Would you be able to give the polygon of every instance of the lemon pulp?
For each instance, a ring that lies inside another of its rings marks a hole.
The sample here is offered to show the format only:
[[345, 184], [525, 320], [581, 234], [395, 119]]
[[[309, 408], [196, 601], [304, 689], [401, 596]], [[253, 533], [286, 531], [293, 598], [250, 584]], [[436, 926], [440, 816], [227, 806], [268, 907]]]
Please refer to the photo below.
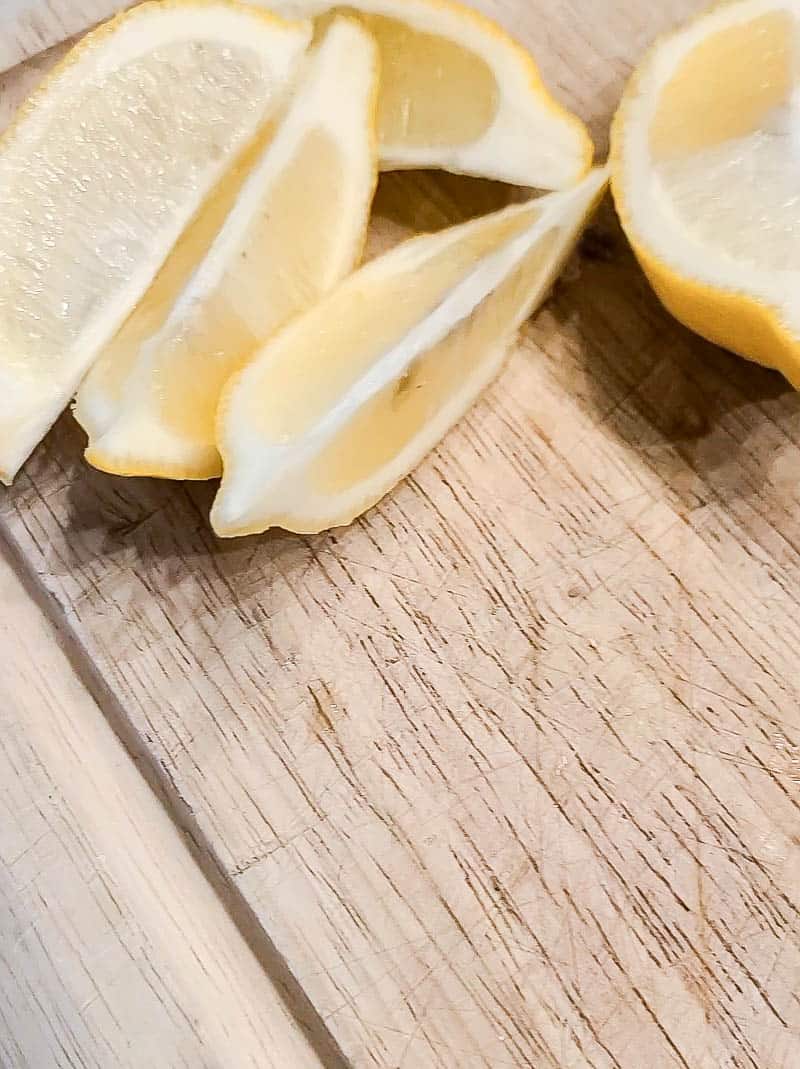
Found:
[[[325, 131], [317, 129], [308, 132], [294, 157], [271, 191], [269, 209], [252, 229], [240, 255], [248, 270], [240, 275], [238, 291], [215, 293], [185, 332], [172, 343], [175, 349], [159, 384], [162, 420], [183, 436], [203, 443], [212, 435], [219, 393], [228, 377], [245, 363], [264, 336], [302, 307], [310, 305], [324, 288], [328, 265], [317, 253], [321, 234], [330, 233], [344, 207], [341, 196], [343, 165], [339, 146]], [[258, 308], [265, 308], [264, 294], [270, 294], [268, 323], [259, 323]], [[202, 347], [213, 359], [198, 362], [195, 338], [202, 339]]]
[[124, 399], [124, 392], [130, 373], [138, 358], [143, 344], [162, 329], [178, 297], [213, 244], [269, 134], [265, 133], [257, 138], [218, 185], [195, 220], [180, 239], [150, 288], [111, 344], [102, 353], [91, 372], [92, 381], [104, 400], [104, 411], [101, 418], [95, 413], [93, 422], [95, 432], [99, 434], [111, 424]]
[[700, 43], [683, 59], [662, 92], [650, 128], [649, 147], [661, 196], [669, 213], [690, 239], [733, 260], [775, 270], [795, 267], [800, 229], [800, 113], [791, 98], [795, 87], [794, 59], [798, 44], [798, 23], [787, 11], [776, 11], [724, 28]]
[[[256, 56], [211, 41], [168, 44], [110, 74], [82, 93], [80, 107], [61, 109], [59, 126], [20, 159], [13, 142], [0, 161], [0, 279], [0, 333], [5, 347], [25, 353], [25, 373], [39, 375], [61, 360], [65, 349], [76, 343], [95, 305], [101, 305], [127, 283], [169, 214], [197, 189], [199, 174], [213, 158], [222, 158], [235, 147], [246, 114], [257, 116], [264, 103], [263, 72]], [[188, 110], [154, 88], [178, 78], [193, 106]], [[86, 234], [94, 235], [88, 248]]]
[[[331, 321], [325, 310], [308, 312], [305, 321], [305, 342], [301, 352], [277, 339], [268, 365], [262, 370], [261, 381], [254, 384], [246, 418], [264, 440], [285, 445], [307, 432], [342, 393], [370, 367], [377, 357], [433, 311], [440, 299], [489, 251], [532, 225], [539, 210], [533, 206], [529, 211], [497, 219], [418, 265], [412, 262], [404, 272], [392, 277], [349, 281], [349, 315]], [[273, 382], [281, 382], [279, 391], [269, 386]]]
[[544, 236], [519, 270], [502, 284], [467, 321], [459, 326], [440, 343], [414, 361], [400, 380], [389, 385], [359, 411], [351, 422], [333, 439], [309, 474], [313, 488], [323, 494], [343, 493], [368, 477], [370, 472], [386, 465], [414, 441], [426, 425], [435, 419], [452, 395], [452, 382], [467, 381], [482, 369], [488, 351], [507, 340], [509, 324], [515, 325], [540, 277], [550, 270], [554, 251], [561, 240], [559, 230], [555, 228]]
[[494, 74], [485, 60], [457, 43], [435, 34], [420, 31], [399, 20], [386, 16], [340, 6], [322, 20], [323, 24], [337, 13], [345, 13], [358, 19], [372, 34], [379, 47], [382, 77], [378, 106], [378, 129], [381, 142], [385, 144], [402, 143], [409, 148], [452, 147], [476, 141], [489, 129], [497, 113], [499, 92]]

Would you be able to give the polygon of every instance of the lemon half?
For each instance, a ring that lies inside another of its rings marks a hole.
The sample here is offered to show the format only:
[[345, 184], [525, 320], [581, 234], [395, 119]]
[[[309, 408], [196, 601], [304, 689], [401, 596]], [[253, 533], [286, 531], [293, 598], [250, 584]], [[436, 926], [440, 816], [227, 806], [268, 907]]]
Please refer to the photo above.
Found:
[[657, 44], [632, 78], [612, 128], [613, 191], [622, 223], [644, 269], [665, 306], [686, 325], [708, 339], [753, 360], [780, 369], [795, 386], [800, 387], [800, 303], [797, 299], [800, 220], [800, 95], [800, 4], [795, 0], [740, 0], [719, 6]]

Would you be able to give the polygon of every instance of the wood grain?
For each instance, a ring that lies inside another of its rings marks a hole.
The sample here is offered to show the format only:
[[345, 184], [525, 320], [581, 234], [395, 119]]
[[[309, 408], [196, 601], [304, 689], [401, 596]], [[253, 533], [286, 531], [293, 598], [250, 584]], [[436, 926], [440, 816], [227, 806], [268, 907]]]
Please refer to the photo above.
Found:
[[130, 5], [133, 0], [2, 0], [0, 7], [0, 72], [10, 69], [25, 60], [96, 24]]
[[[532, 1067], [536, 1069], [791, 1069], [799, 1059], [800, 721], [795, 669], [798, 640], [800, 401], [781, 380], [690, 337], [661, 310], [639, 273], [608, 208], [546, 310], [528, 328], [503, 377], [440, 449], [378, 508], [348, 530], [304, 540], [279, 533], [226, 545], [213, 540], [205, 518], [214, 488], [116, 480], [83, 467], [81, 434], [66, 416], [0, 504], [0, 534], [21, 557], [135, 734], [139, 750], [209, 853], [249, 905], [355, 1067], [394, 1069]], [[695, 2], [484, 0], [483, 6], [534, 48], [547, 78], [590, 122], [600, 146], [627, 72], [654, 35], [702, 6]], [[384, 182], [382, 209], [441, 222], [496, 196], [487, 186], [409, 176]]]
[[109, 1069], [232, 1067], [253, 1069], [320, 1066], [302, 1033], [188, 852], [186, 845], [72, 669], [52, 629], [4, 557], [0, 556], [0, 637], [4, 666], [0, 678], [0, 1064], [7, 1069], [63, 1069], [76, 1066]]

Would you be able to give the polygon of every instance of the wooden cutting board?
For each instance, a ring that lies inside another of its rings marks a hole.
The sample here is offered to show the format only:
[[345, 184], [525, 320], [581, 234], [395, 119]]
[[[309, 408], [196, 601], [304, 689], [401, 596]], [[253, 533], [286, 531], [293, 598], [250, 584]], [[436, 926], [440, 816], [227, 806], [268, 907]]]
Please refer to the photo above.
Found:
[[130, 5], [133, 0], [2, 0], [0, 7], [0, 73], [82, 31]]
[[[800, 1060], [800, 720], [796, 666], [800, 632], [800, 401], [781, 379], [697, 340], [673, 322], [652, 297], [607, 206], [545, 310], [527, 329], [504, 375], [439, 449], [377, 509], [347, 530], [307, 539], [280, 533], [226, 544], [213, 539], [206, 521], [214, 487], [117, 480], [84, 467], [80, 431], [66, 415], [0, 502], [0, 542], [16, 577], [46, 610], [94, 704], [66, 694], [75, 719], [108, 717], [174, 819], [195, 844], [194, 860], [223, 892], [224, 907], [257, 952], [262, 966], [311, 1033], [321, 1062], [385, 1069], [642, 1069], [793, 1069]], [[587, 119], [603, 153], [608, 123], [630, 68], [657, 33], [702, 8], [702, 0], [642, 4], [637, 0], [482, 0], [478, 4], [531, 46], [558, 95]], [[492, 204], [497, 192], [477, 183], [407, 176], [384, 181], [378, 211], [430, 226]], [[81, 1000], [66, 996], [55, 1019], [38, 1015], [24, 960], [0, 975], [0, 1031], [18, 1036], [23, 1004], [28, 1035], [66, 1033]], [[51, 906], [22, 894], [0, 823], [0, 877], [21, 918], [46, 941]], [[56, 834], [106, 841], [120, 818], [97, 795]], [[200, 1041], [201, 1054], [159, 1065], [267, 1065], [234, 1040], [223, 1057]], [[14, 730], [44, 743], [49, 696], [36, 690]], [[6, 76], [0, 97], [7, 112], [42, 70], [39, 62]], [[58, 35], [38, 0], [21, 4], [43, 27], [42, 46]], [[98, 777], [114, 743], [104, 737], [84, 758]], [[87, 1032], [81, 1054], [86, 1065], [110, 1066]], [[129, 1034], [125, 1065], [153, 1065]], [[5, 656], [22, 657], [15, 623], [4, 630]], [[181, 1005], [192, 974], [178, 971], [173, 998]], [[117, 868], [116, 893], [142, 907]], [[57, 9], [92, 19], [92, 3]], [[73, 1065], [54, 1042], [50, 1065]], [[27, 1053], [11, 1065], [42, 1069]], [[151, 880], [163, 878], [154, 846]], [[213, 999], [195, 1011], [214, 1020]], [[37, 642], [54, 642], [40, 621]]]

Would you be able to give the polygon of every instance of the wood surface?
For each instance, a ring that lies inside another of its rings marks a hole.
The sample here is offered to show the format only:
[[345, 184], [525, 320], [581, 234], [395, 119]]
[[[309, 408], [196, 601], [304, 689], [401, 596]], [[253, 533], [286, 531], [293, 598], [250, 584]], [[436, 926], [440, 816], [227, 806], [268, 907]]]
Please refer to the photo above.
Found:
[[[700, 342], [668, 318], [647, 287], [607, 205], [546, 309], [527, 327], [504, 375], [442, 446], [378, 508], [347, 530], [306, 539], [280, 533], [223, 544], [206, 524], [214, 487], [113, 479], [83, 466], [81, 433], [66, 415], [0, 502], [0, 539], [73, 647], [83, 677], [197, 844], [198, 859], [254, 917], [276, 955], [261, 957], [269, 972], [280, 961], [353, 1066], [386, 1069], [642, 1069], [793, 1069], [800, 1061], [800, 721], [796, 670], [800, 625], [800, 400], [780, 378]], [[485, 0], [480, 4], [532, 47], [558, 95], [589, 120], [602, 154], [609, 120], [631, 66], [655, 35], [703, 6], [691, 0], [645, 5], [636, 0]], [[430, 226], [491, 205], [504, 193], [484, 184], [411, 175], [384, 180], [378, 210], [396, 222]], [[23, 92], [36, 70], [7, 79], [1, 101]]]
[[4, 653], [0, 683], [0, 1064], [6, 1069], [125, 1069], [148, 1066], [310, 1069], [320, 1063], [254, 955], [193, 860], [180, 832], [146, 783], [74, 671], [51, 626], [5, 558], [0, 555], [0, 641]]
[[86, 29], [130, 5], [133, 0], [0, 0], [0, 73]]

